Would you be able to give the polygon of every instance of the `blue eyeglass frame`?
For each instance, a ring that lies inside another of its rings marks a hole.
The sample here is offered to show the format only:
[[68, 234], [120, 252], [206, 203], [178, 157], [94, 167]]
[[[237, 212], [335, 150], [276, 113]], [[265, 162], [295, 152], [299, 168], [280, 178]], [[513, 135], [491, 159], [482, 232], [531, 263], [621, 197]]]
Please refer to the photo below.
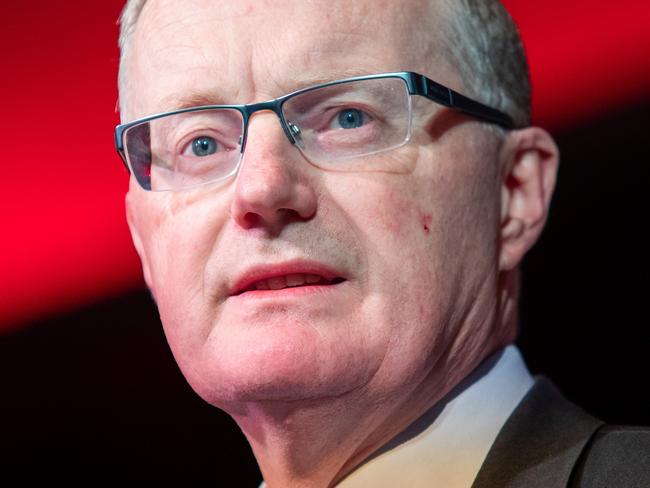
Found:
[[169, 112], [159, 113], [116, 126], [114, 134], [116, 149], [127, 169], [132, 173], [124, 146], [124, 133], [131, 127], [160, 118], [172, 115], [204, 110], [225, 109], [237, 110], [241, 113], [243, 121], [243, 130], [241, 146], [242, 154], [246, 143], [249, 119], [255, 112], [269, 110], [275, 113], [279, 118], [284, 131], [290, 142], [295, 145], [297, 141], [289, 123], [285, 118], [282, 109], [284, 103], [293, 97], [307, 92], [329, 86], [350, 82], [386, 78], [398, 78], [404, 81], [410, 96], [420, 95], [438, 104], [458, 111], [482, 121], [496, 125], [506, 130], [511, 130], [515, 128], [515, 123], [509, 115], [465, 96], [419, 73], [403, 71], [404, 72], [392, 72], [346, 78], [301, 89], [271, 100], [257, 103], [238, 105], [212, 105], [192, 107]]

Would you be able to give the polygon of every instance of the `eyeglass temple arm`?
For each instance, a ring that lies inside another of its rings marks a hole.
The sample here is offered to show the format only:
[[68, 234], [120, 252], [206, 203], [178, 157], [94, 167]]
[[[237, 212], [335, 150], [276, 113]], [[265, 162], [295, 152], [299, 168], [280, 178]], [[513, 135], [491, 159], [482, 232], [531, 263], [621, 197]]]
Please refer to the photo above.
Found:
[[122, 125], [118, 125], [115, 129], [114, 134], [114, 144], [118, 154], [120, 157], [127, 171], [132, 172], [128, 165], [127, 160], [124, 149], [123, 140], [124, 127]]
[[460, 111], [466, 114], [487, 122], [493, 123], [507, 130], [515, 129], [515, 125], [513, 119], [508, 115], [500, 111], [473, 100], [422, 75], [416, 75], [416, 83], [414, 83], [415, 93], [426, 97], [435, 102]]

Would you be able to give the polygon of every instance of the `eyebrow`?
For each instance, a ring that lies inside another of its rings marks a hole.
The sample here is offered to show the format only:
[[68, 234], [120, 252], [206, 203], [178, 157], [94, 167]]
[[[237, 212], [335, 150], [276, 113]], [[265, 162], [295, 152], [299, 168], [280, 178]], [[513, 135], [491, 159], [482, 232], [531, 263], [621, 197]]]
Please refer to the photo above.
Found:
[[[233, 101], [226, 101], [220, 96], [213, 92], [197, 91], [184, 94], [172, 94], [162, 99], [161, 106], [167, 111], [181, 110], [195, 107], [215, 105], [232, 105], [237, 103]], [[313, 86], [323, 84], [342, 79], [374, 73], [367, 73], [356, 70], [347, 70], [347, 69], [332, 75], [320, 75], [310, 76], [303, 73], [299, 80], [292, 80], [293, 88], [277, 96], [282, 96], [289, 93]], [[258, 102], [267, 100], [256, 100]]]
[[161, 102], [161, 106], [168, 111], [181, 110], [183, 109], [209, 105], [224, 105], [226, 104], [223, 99], [214, 93], [206, 92], [193, 92], [182, 95], [173, 94], [164, 98]]
[[323, 84], [343, 79], [374, 74], [380, 72], [366, 72], [355, 69], [346, 69], [341, 71], [337, 71], [336, 74], [326, 75], [319, 75], [311, 76], [307, 74], [303, 74], [298, 81], [299, 85], [291, 92], [312, 86]]

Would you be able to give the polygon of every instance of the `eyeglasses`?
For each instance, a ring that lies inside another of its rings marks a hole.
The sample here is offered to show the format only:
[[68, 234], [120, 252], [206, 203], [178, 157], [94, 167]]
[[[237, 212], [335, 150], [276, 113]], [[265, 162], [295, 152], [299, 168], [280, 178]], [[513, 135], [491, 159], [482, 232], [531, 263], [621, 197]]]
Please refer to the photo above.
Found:
[[252, 114], [268, 109], [277, 115], [288, 140], [300, 150], [308, 161], [319, 168], [337, 170], [384, 170], [381, 158], [366, 158], [402, 146], [411, 138], [412, 110], [411, 95], [420, 95], [436, 103], [459, 111], [480, 120], [508, 129], [514, 128], [514, 122], [508, 115], [464, 96], [420, 74], [409, 72], [399, 72], [349, 78], [302, 89], [269, 101], [244, 105], [215, 105], [194, 107], [146, 117], [115, 127], [115, 145], [123, 161], [143, 189], [157, 191], [188, 189], [227, 178], [237, 172], [246, 146], [248, 124]]

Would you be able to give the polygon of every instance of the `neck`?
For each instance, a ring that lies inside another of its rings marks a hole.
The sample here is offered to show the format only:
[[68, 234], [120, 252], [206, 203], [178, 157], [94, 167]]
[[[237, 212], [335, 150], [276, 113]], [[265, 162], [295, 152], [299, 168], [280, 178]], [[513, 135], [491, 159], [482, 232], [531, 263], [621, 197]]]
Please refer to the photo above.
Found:
[[363, 412], [351, 415], [352, 410], [356, 410], [347, 399], [337, 398], [312, 404], [301, 402], [260, 402], [248, 406], [245, 415], [235, 418], [249, 441], [268, 487], [330, 487], [350, 469], [350, 461], [360, 455], [365, 457], [361, 451], [374, 427], [372, 420], [376, 416]]
[[430, 367], [429, 373], [418, 381], [401, 389], [398, 394], [379, 397], [362, 390], [327, 399], [284, 401], [263, 401], [249, 402], [235, 409], [226, 409], [236, 421], [249, 441], [268, 488], [321, 488], [334, 486], [361, 464], [373, 453], [386, 444], [437, 403], [494, 351], [512, 342], [516, 328], [517, 314], [516, 299], [518, 287], [518, 273], [514, 272], [503, 276], [496, 314], [484, 319], [493, 326], [488, 328], [479, 350], [467, 348], [476, 347], [461, 341], [453, 344]]
[[268, 488], [292, 487], [301, 488], [318, 488], [334, 486], [363, 462], [367, 458], [433, 406], [476, 366], [476, 363], [457, 370], [456, 374], [450, 374], [448, 369], [437, 364], [432, 366], [430, 375], [423, 380], [412, 385], [409, 392], [402, 390], [398, 396], [379, 398], [372, 398], [364, 392], [356, 392], [327, 400], [286, 402], [272, 401], [249, 403], [237, 413], [230, 412], [246, 436], [252, 448]]

